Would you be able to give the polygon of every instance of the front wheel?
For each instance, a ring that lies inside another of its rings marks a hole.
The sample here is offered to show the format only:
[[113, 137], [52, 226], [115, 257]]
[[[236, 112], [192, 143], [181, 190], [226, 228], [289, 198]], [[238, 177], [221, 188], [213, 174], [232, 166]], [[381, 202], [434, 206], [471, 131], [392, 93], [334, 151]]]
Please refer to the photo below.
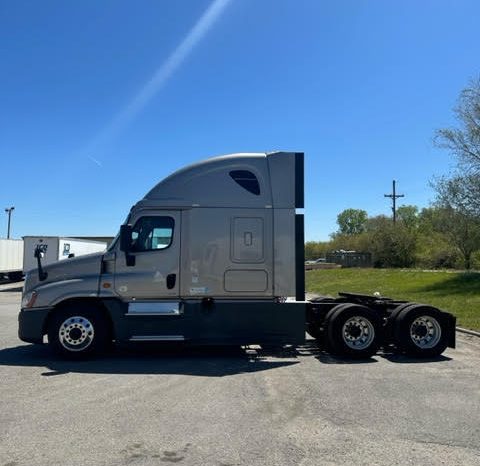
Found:
[[72, 359], [77, 359], [98, 353], [104, 350], [111, 339], [109, 336], [109, 328], [106, 320], [101, 310], [93, 306], [81, 305], [73, 305], [56, 312], [50, 321], [48, 329], [48, 339], [49, 345], [56, 354]]

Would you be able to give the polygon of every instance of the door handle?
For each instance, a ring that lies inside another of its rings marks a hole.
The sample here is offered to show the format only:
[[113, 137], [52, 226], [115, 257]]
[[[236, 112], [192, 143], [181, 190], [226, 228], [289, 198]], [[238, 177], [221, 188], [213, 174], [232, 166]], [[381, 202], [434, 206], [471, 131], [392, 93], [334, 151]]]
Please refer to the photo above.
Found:
[[176, 279], [176, 274], [172, 273], [172, 274], [167, 275], [166, 279], [166, 283], [167, 289], [171, 289], [175, 287]]

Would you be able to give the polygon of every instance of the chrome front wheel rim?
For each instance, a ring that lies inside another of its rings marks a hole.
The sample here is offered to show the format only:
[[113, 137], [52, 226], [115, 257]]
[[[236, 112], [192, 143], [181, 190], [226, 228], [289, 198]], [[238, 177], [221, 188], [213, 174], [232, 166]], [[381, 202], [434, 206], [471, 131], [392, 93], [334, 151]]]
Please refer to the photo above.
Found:
[[375, 330], [373, 325], [370, 320], [361, 316], [355, 316], [348, 319], [343, 326], [342, 331], [342, 336], [345, 343], [349, 348], [356, 350], [363, 350], [369, 347], [372, 343], [375, 337]]
[[435, 347], [441, 339], [442, 332], [441, 327], [437, 319], [428, 315], [420, 316], [415, 319], [410, 326], [410, 335], [411, 339], [416, 346], [422, 349], [429, 349]]
[[75, 352], [82, 351], [91, 345], [94, 337], [94, 328], [91, 322], [87, 318], [80, 316], [74, 316], [66, 319], [60, 326], [58, 334], [59, 341], [62, 346], [69, 351], [73, 351]]

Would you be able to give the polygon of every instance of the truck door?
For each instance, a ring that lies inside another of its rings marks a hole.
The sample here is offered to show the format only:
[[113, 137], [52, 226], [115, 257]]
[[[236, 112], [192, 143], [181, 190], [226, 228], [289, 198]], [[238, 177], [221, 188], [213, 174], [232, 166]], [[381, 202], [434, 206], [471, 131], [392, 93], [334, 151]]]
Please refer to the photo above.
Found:
[[122, 251], [117, 252], [114, 283], [116, 293], [126, 299], [166, 299], [179, 296], [179, 286], [180, 238], [181, 216], [179, 211], [158, 211], [153, 214], [149, 213], [141, 214], [132, 220], [132, 251], [128, 254], [132, 257], [130, 261], [133, 265], [127, 265], [126, 255]]

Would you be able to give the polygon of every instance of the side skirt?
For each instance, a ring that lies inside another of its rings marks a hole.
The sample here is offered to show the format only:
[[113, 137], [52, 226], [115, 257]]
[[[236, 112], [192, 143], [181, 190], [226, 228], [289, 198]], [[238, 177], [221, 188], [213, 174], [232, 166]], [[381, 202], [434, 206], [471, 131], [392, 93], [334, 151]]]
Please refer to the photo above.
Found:
[[[293, 301], [281, 303], [273, 301], [223, 300], [208, 299], [180, 301], [177, 312], [157, 312], [160, 302], [135, 302], [137, 312], [133, 312], [129, 304], [116, 300], [105, 300], [105, 305], [109, 310], [113, 325], [116, 341], [187, 341], [192, 344], [230, 344], [234, 345], [261, 344], [302, 344], [305, 339], [305, 326], [306, 302]], [[171, 301], [165, 309], [172, 308]]]

